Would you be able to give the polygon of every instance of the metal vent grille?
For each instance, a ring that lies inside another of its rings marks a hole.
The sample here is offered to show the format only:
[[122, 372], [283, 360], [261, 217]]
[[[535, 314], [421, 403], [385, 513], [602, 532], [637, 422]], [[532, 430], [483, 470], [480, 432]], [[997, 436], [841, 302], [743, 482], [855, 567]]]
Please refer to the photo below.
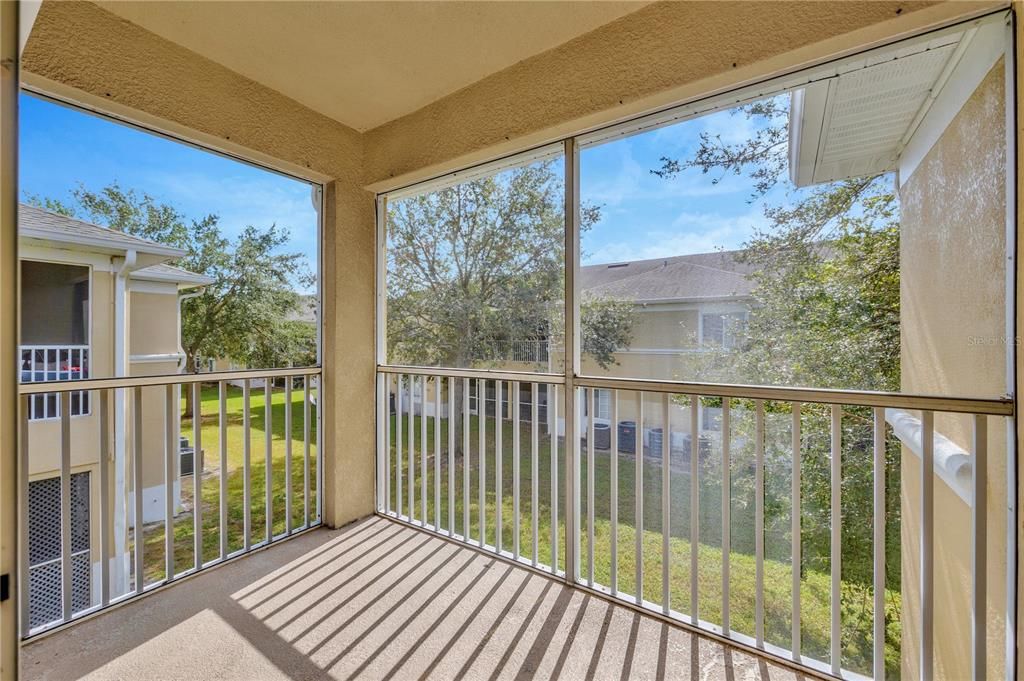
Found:
[[[28, 539], [29, 565], [29, 627], [33, 628], [62, 619], [61, 513], [60, 477], [53, 477], [29, 483], [29, 534]], [[72, 611], [80, 611], [91, 606], [90, 505], [90, 473], [83, 472], [71, 475], [71, 513]]]

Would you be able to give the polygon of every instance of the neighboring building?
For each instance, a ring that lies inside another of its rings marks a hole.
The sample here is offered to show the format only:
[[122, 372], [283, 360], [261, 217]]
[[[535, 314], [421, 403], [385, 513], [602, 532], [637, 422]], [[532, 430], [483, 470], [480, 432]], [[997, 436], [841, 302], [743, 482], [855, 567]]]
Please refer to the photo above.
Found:
[[[31, 382], [134, 375], [178, 374], [184, 356], [180, 347], [181, 299], [213, 280], [171, 265], [184, 251], [28, 205], [19, 206], [19, 250], [21, 261], [21, 382]], [[88, 556], [98, 556], [99, 465], [101, 456], [108, 457], [113, 507], [109, 520], [114, 530], [112, 593], [124, 593], [129, 585], [127, 527], [134, 525], [131, 463], [131, 397], [122, 391], [110, 401], [109, 452], [101, 453], [99, 411], [95, 397], [84, 391], [71, 396], [72, 525], [75, 608], [93, 603], [99, 572]], [[60, 405], [56, 394], [36, 395], [28, 404], [29, 532], [32, 627], [60, 618]], [[161, 387], [143, 389], [142, 469], [144, 522], [164, 518], [165, 393]], [[180, 504], [180, 486], [177, 478], [173, 484], [176, 505]], [[174, 422], [174, 443], [178, 442], [179, 423]]]
[[[686, 380], [694, 353], [733, 347], [740, 337], [751, 307], [753, 283], [749, 276], [754, 267], [741, 261], [741, 251], [721, 251], [642, 260], [583, 266], [578, 273], [582, 298], [629, 300], [635, 305], [630, 345], [614, 352], [614, 365], [604, 368], [585, 352], [582, 358], [581, 374], [627, 376], [635, 378]], [[562, 343], [543, 339], [512, 340], [495, 346], [489, 360], [479, 362], [478, 367], [518, 371], [561, 371]], [[673, 404], [671, 446], [676, 452], [687, 450], [688, 409]], [[594, 390], [595, 424], [611, 426], [611, 392]], [[717, 432], [719, 408], [706, 408], [700, 416], [702, 434]], [[520, 419], [528, 422], [532, 417], [532, 394], [529, 385], [522, 385], [520, 399]], [[547, 425], [548, 399], [546, 386], [538, 386], [538, 420]], [[636, 421], [635, 402], [624, 400], [619, 406], [619, 421]], [[496, 401], [494, 382], [487, 386], [487, 413], [493, 415]], [[470, 382], [470, 412], [476, 413], [476, 383]], [[432, 396], [428, 391], [424, 410], [433, 415]], [[585, 433], [589, 415], [584, 413], [581, 427]], [[564, 434], [564, 418], [559, 416], [559, 432]], [[643, 434], [645, 446], [649, 446], [649, 428]], [[413, 393], [418, 405], [420, 388], [418, 384]], [[507, 403], [502, 412], [508, 414]]]

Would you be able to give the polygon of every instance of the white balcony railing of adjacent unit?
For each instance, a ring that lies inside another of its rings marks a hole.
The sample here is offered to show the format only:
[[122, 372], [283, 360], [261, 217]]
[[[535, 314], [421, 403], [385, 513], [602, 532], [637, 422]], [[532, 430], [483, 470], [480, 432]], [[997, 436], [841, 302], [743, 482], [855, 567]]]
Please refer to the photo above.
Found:
[[[57, 382], [24, 381], [20, 386], [19, 496], [27, 501], [19, 519], [20, 583], [30, 586], [20, 590], [22, 637], [27, 638], [167, 584], [188, 575], [321, 524], [322, 476], [318, 399], [320, 368], [290, 368], [208, 374], [97, 379], [76, 378], [73, 371], [60, 369]], [[44, 441], [45, 448], [59, 448], [59, 467], [49, 473], [33, 469], [33, 430], [28, 427], [38, 397], [55, 395], [59, 406], [52, 412], [60, 422], [58, 442]], [[72, 434], [73, 397], [84, 396], [99, 413], [94, 443]], [[44, 372], [43, 363], [38, 361], [26, 371]], [[188, 414], [186, 403], [195, 404], [196, 419]], [[184, 534], [192, 534], [187, 543], [174, 540]], [[34, 350], [26, 348], [23, 357], [28, 359]], [[144, 481], [159, 480], [147, 488]]]
[[486, 361], [498, 361], [540, 364], [546, 363], [549, 358], [549, 344], [547, 340], [531, 339], [524, 340], [502, 340], [492, 341], [489, 345], [488, 351], [480, 359]]
[[[987, 435], [1013, 413], [1011, 401], [911, 396], [900, 394], [576, 377], [567, 397], [565, 376], [551, 374], [380, 366], [378, 370], [377, 512], [563, 578], [571, 584], [798, 667], [845, 678], [885, 677], [887, 578], [886, 570], [887, 456], [899, 455], [902, 445], [886, 420], [886, 409], [911, 411], [920, 416], [920, 496], [916, 499], [921, 551], [916, 580], [919, 630], [902, 634], [919, 643], [922, 678], [932, 678], [935, 606], [935, 554], [936, 414], [960, 414], [973, 429], [970, 495], [971, 514], [971, 656], [984, 670], [986, 633]], [[843, 561], [853, 559], [843, 542], [845, 464], [860, 463], [867, 473], [866, 579], [857, 601], [867, 617], [847, 620]], [[516, 399], [524, 385], [548, 388], [549, 425], [525, 416]], [[793, 511], [766, 528], [766, 477], [778, 476], [780, 464], [786, 467], [786, 487], [772, 486], [777, 503]], [[595, 391], [610, 391], [610, 433], [595, 419], [583, 420], [584, 402], [593, 414]], [[715, 408], [721, 435], [701, 439], [698, 406]], [[813, 531], [819, 540], [814, 587], [808, 581], [804, 537]], [[826, 488], [813, 499], [802, 479], [801, 464], [812, 461]], [[497, 405], [482, 415], [471, 413], [471, 384], [477, 395], [493, 392]], [[868, 641], [856, 661], [840, 642], [853, 639]], [[676, 451], [670, 444], [678, 433], [701, 445]], [[826, 527], [808, 527], [823, 512], [829, 519]], [[810, 616], [823, 610], [829, 614], [823, 626]], [[792, 583], [778, 587], [780, 572], [791, 575]], [[822, 507], [816, 515], [800, 511], [814, 503]], [[779, 590], [788, 591], [788, 604], [778, 603]], [[670, 433], [645, 440], [644, 432]]]
[[[85, 379], [89, 378], [89, 345], [21, 345], [20, 350], [20, 379], [21, 384], [32, 383], [67, 381]], [[61, 414], [61, 402], [57, 392], [44, 392], [32, 395], [28, 407], [30, 420], [59, 418]], [[89, 396], [87, 391], [76, 391], [71, 394], [70, 407], [72, 417], [89, 414]]]

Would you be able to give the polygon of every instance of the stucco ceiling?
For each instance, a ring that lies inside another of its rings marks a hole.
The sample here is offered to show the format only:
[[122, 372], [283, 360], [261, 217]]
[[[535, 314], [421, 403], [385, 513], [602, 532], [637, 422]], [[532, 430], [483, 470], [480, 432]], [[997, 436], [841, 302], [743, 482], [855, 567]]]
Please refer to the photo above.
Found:
[[363, 132], [411, 112], [517, 62], [561, 44], [643, 6], [645, 2], [264, 2], [260, 3], [212, 2], [109, 2], [97, 2], [102, 8], [290, 97], [312, 109]]

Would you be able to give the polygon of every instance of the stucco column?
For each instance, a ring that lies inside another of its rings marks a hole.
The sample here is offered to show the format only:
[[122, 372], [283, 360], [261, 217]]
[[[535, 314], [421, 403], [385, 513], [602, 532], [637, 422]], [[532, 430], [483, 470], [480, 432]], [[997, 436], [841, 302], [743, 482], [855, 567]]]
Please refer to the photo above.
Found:
[[323, 339], [324, 411], [323, 416], [324, 522], [334, 528], [373, 513], [375, 468], [375, 350], [374, 346], [375, 244], [374, 197], [353, 182], [338, 180], [325, 185], [323, 225]]

